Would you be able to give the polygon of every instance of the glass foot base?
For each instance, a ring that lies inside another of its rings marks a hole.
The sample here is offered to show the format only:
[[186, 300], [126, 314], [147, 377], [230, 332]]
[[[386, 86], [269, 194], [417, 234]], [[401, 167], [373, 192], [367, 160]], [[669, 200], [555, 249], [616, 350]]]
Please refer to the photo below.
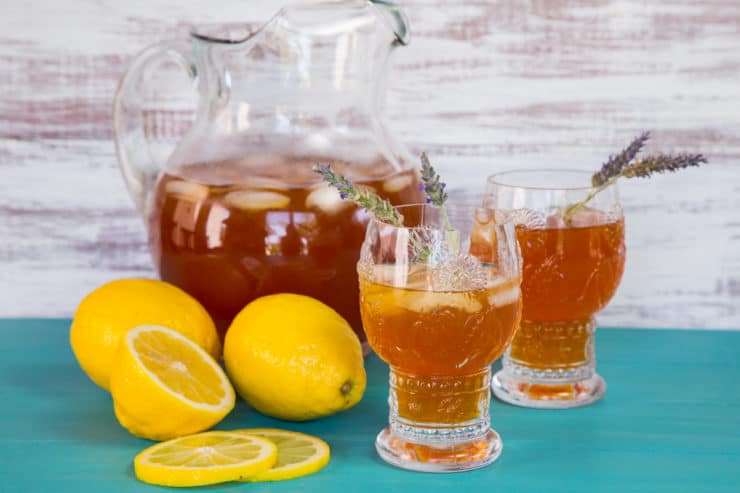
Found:
[[532, 383], [517, 379], [507, 375], [504, 369], [494, 375], [492, 383], [492, 391], [498, 399], [511, 404], [524, 407], [547, 409], [564, 409], [584, 406], [594, 403], [602, 398], [606, 391], [606, 384], [603, 378], [595, 373], [590, 378], [573, 383]]
[[479, 439], [447, 447], [436, 446], [413, 443], [394, 435], [388, 426], [377, 436], [375, 444], [377, 451], [381, 458], [390, 464], [400, 468], [417, 471], [442, 473], [451, 472], [461, 472], [480, 468], [489, 465], [499, 457], [503, 448], [503, 443], [498, 433], [490, 429]]

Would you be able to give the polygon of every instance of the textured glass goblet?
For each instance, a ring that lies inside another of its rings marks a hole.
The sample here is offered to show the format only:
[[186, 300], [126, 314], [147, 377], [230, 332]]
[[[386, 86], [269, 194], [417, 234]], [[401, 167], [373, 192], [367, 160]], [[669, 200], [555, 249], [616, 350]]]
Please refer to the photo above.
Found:
[[523, 314], [520, 329], [504, 355], [503, 369], [494, 376], [493, 389], [497, 398], [517, 405], [539, 408], [568, 408], [590, 404], [601, 398], [607, 388], [604, 380], [597, 374], [594, 344], [595, 314], [607, 304], [614, 294], [620, 282], [625, 262], [624, 221], [616, 184], [611, 185], [582, 206], [572, 207], [592, 193], [589, 173], [570, 170], [532, 170], [506, 172], [488, 177], [484, 204], [496, 210], [509, 213], [516, 224], [516, 231], [523, 258]]
[[489, 209], [452, 205], [443, 210], [431, 205], [398, 206], [405, 223], [401, 228], [375, 218], [370, 221], [358, 266], [362, 320], [371, 347], [390, 367], [389, 425], [377, 437], [376, 448], [380, 456], [389, 463], [407, 469], [434, 472], [461, 471], [485, 466], [497, 458], [502, 448], [500, 437], [490, 426], [489, 404], [490, 400], [491, 363], [500, 356], [511, 340], [518, 325], [521, 309], [520, 280], [520, 256], [513, 224], [500, 222]]

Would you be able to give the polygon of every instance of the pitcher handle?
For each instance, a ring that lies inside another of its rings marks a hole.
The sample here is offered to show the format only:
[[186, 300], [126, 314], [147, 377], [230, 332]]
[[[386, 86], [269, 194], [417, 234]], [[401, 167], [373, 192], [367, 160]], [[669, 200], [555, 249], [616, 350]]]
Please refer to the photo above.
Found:
[[164, 166], [166, 157], [157, 155], [154, 144], [156, 138], [146, 133], [143, 103], [148, 91], [152, 89], [147, 77], [165, 62], [174, 62], [183, 68], [195, 86], [198, 78], [194, 57], [185, 39], [166, 41], [150, 46], [136, 57], [120, 81], [114, 99], [113, 116], [115, 144], [121, 170], [128, 189], [140, 213], [145, 214], [149, 194], [153, 189], [157, 177]]

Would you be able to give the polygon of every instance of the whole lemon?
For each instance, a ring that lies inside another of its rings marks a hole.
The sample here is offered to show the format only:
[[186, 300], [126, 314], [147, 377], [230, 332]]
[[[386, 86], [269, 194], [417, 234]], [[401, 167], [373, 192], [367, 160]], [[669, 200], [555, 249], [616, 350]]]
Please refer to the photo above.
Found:
[[70, 330], [70, 340], [73, 351], [81, 367], [96, 384], [109, 391], [110, 375], [114, 357], [119, 341], [128, 330], [139, 325], [152, 324], [167, 326], [189, 338], [218, 360], [220, 356], [220, 342], [213, 322], [204, 308], [192, 297], [177, 287], [162, 281], [147, 279], [121, 279], [104, 284], [86, 296], [76, 310]]
[[293, 294], [276, 294], [259, 298], [248, 304], [235, 318], [228, 330], [224, 344], [224, 360], [227, 371], [239, 395], [259, 412], [280, 419], [299, 421], [317, 418], [348, 409], [361, 400], [366, 384], [366, 377], [360, 342], [345, 319], [330, 307], [310, 297]]

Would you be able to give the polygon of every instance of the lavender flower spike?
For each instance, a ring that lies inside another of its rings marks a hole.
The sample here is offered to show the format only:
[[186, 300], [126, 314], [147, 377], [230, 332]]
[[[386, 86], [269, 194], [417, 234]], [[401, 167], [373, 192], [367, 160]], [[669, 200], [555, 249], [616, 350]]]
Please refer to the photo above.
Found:
[[402, 218], [398, 212], [389, 201], [380, 197], [371, 191], [364, 189], [359, 189], [346, 177], [336, 174], [332, 169], [330, 165], [324, 165], [318, 164], [313, 167], [313, 171], [321, 175], [325, 181], [338, 190], [342, 199], [350, 200], [356, 203], [364, 209], [372, 213], [378, 218], [396, 226], [402, 226]]
[[431, 165], [425, 152], [420, 155], [422, 165], [421, 176], [423, 188], [427, 197], [426, 202], [442, 208], [448, 197], [447, 193], [445, 191], [446, 184], [440, 181], [440, 177]]
[[629, 164], [640, 151], [650, 136], [650, 132], [644, 132], [636, 138], [623, 150], [618, 154], [610, 156], [606, 163], [603, 164], [601, 169], [592, 176], [592, 186], [597, 187], [605, 184], [612, 178], [619, 175], [623, 168]]
[[650, 177], [653, 173], [673, 172], [687, 167], [698, 166], [703, 163], [707, 163], [707, 159], [701, 154], [677, 154], [673, 155], [667, 154], [660, 154], [655, 156], [650, 156], [637, 160], [622, 169], [620, 175], [625, 178], [640, 177]]
[[592, 176], [592, 189], [584, 199], [565, 208], [563, 212], [566, 219], [583, 207], [600, 192], [607, 188], [621, 178], [649, 177], [656, 173], [673, 172], [686, 168], [700, 165], [708, 162], [703, 154], [657, 154], [635, 159], [648, 137], [650, 133], [644, 132], [630, 143], [628, 147], [618, 154], [610, 157], [600, 170]]

